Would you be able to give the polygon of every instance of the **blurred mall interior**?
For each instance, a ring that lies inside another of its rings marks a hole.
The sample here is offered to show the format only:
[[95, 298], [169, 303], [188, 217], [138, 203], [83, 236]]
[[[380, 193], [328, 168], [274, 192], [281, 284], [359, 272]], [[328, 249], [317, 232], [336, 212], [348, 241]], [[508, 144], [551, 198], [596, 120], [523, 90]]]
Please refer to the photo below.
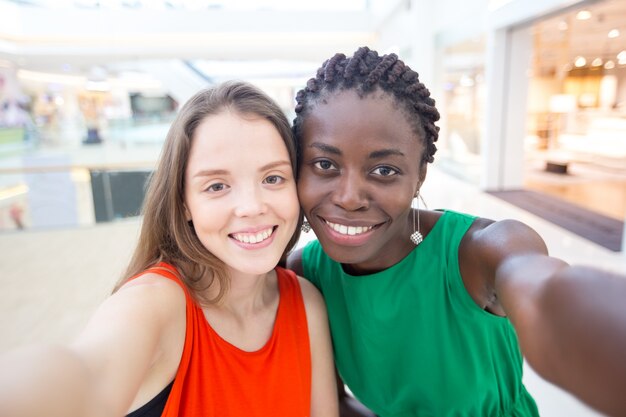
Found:
[[255, 82], [279, 101], [291, 117], [295, 92], [324, 60], [336, 52], [350, 53], [365, 44], [384, 52], [396, 52], [419, 72], [436, 99], [442, 116], [437, 167], [487, 191], [528, 189], [546, 193], [622, 222], [626, 212], [626, 0], [529, 2], [511, 1], [429, 2], [414, 0], [393, 1], [299, 2], [276, 1], [257, 2], [185, 1], [89, 1], [4, 0], [0, 2], [0, 230], [87, 225], [137, 214], [140, 197], [130, 202], [109, 201], [123, 197], [116, 182], [140, 186], [153, 164], [170, 122], [178, 107], [197, 89], [233, 77]]
[[[626, 273], [624, 222], [626, 215], [626, 0], [350, 0], [340, 1], [100, 0], [0, 0], [0, 292], [1, 318], [21, 310], [23, 321], [0, 321], [0, 330], [15, 329], [14, 339], [7, 336], [2, 349], [24, 341], [24, 327], [33, 326], [33, 333], [46, 334], [47, 327], [19, 306], [34, 293], [22, 290], [23, 299], [15, 298], [26, 267], [34, 280], [35, 268], [50, 268], [55, 279], [68, 279], [64, 271], [79, 271], [80, 260], [101, 261], [101, 272], [120, 272], [136, 233], [145, 181], [154, 167], [170, 122], [183, 102], [199, 89], [227, 79], [244, 79], [257, 84], [277, 100], [291, 120], [295, 93], [327, 58], [340, 51], [348, 55], [364, 44], [383, 53], [395, 52], [417, 72], [437, 102], [441, 114], [438, 153], [428, 175], [450, 188], [430, 184], [430, 208], [441, 206], [493, 218], [514, 217], [529, 223], [543, 235], [551, 251], [569, 261], [587, 262]], [[558, 393], [538, 401], [545, 415], [595, 416], [565, 394]], [[64, 291], [57, 301], [66, 308], [74, 302], [78, 312], [88, 310], [86, 299], [72, 302]], [[512, 191], [524, 193], [527, 205], [500, 199]], [[528, 196], [555, 203], [540, 214]], [[60, 314], [52, 305], [41, 306], [43, 316]], [[549, 216], [570, 217], [570, 226], [560, 224]], [[65, 332], [78, 326], [68, 317]], [[554, 389], [546, 383], [537, 390], [547, 393]], [[611, 245], [598, 243], [611, 233]], [[576, 229], [587, 223], [590, 233]]]

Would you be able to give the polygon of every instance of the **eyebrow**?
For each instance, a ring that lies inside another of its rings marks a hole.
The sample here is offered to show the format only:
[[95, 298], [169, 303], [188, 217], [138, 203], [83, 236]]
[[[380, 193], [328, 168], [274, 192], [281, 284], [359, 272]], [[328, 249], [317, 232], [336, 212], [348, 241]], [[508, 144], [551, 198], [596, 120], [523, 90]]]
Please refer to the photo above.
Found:
[[[368, 156], [369, 159], [377, 159], [393, 155], [398, 156], [405, 156], [404, 153], [397, 149], [383, 149], [371, 152]], [[318, 149], [324, 152], [340, 156], [342, 153], [340, 149], [336, 147], [322, 143], [314, 142], [309, 147]]]
[[224, 175], [228, 174], [228, 171], [221, 169], [216, 169], [214, 170], [202, 170], [193, 175], [193, 178], [200, 177], [211, 176], [220, 175]]
[[324, 152], [336, 155], [342, 155], [342, 153], [339, 148], [329, 145], [317, 142], [315, 142], [308, 146], [314, 148], [316, 148]]
[[389, 156], [405, 156], [405, 154], [399, 150], [395, 149], [383, 149], [381, 150], [375, 151], [369, 154], [369, 158], [372, 159], [376, 159]]
[[[209, 169], [207, 170], [202, 170], [194, 174], [193, 178], [200, 177], [212, 176], [221, 175], [227, 175], [230, 173], [228, 170], [220, 169]], [[261, 167], [258, 171], [265, 171], [273, 169], [284, 166], [287, 166], [291, 168], [291, 163], [286, 160], [278, 160], [280, 161], [275, 161], [267, 164]]]
[[283, 166], [289, 166], [291, 169], [291, 162], [287, 160], [278, 160], [280, 161], [275, 161], [267, 164], [260, 168], [259, 171], [265, 171]]

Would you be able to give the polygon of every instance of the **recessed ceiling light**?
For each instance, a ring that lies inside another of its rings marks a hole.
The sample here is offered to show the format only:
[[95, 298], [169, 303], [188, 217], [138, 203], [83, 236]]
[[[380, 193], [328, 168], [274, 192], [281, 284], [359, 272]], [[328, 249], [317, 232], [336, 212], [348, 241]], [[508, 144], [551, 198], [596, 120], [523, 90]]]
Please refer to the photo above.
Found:
[[582, 67], [584, 67], [586, 64], [586, 60], [584, 57], [580, 56], [579, 56], [575, 58], [574, 65], [579, 68]]
[[599, 58], [595, 58], [592, 62], [592, 66], [597, 67], [602, 65], [603, 64], [603, 60], [602, 59], [598, 57]]
[[607, 69], [613, 69], [615, 67], [615, 63], [611, 60], [609, 60], [604, 64], [604, 68]]
[[608, 32], [608, 37], [611, 38], [615, 38], [619, 37], [620, 33], [621, 32], [617, 29], [613, 29]]
[[576, 18], [579, 20], [586, 20], [590, 19], [592, 15], [590, 11], [588, 10], [581, 10], [576, 14]]

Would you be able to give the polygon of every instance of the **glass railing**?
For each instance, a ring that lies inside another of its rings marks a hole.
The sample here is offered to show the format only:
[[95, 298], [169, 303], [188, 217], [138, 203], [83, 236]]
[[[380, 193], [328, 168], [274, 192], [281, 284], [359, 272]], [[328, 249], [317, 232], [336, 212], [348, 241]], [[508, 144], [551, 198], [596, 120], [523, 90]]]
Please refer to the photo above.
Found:
[[155, 165], [171, 120], [142, 120], [111, 123], [100, 133], [102, 141], [96, 144], [86, 141], [64, 140], [64, 131], [50, 132], [40, 131], [37, 140], [27, 136], [23, 128], [0, 128], [0, 232], [31, 229], [80, 227], [139, 215], [146, 182]]

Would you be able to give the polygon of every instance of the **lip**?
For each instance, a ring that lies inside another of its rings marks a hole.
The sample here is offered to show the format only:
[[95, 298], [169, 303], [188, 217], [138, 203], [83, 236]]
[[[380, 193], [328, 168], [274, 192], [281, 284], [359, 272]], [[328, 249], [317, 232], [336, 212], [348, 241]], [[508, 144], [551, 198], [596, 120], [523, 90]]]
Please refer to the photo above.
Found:
[[[323, 227], [323, 231], [327, 235], [329, 239], [338, 244], [349, 246], [359, 246], [366, 243], [383, 223], [369, 224], [365, 222], [360, 222], [332, 219], [317, 216]], [[361, 233], [357, 235], [352, 235], [342, 234], [334, 230], [327, 222], [348, 226], [359, 227], [372, 227], [372, 229], [366, 232]]]
[[[230, 233], [228, 237], [236, 245], [244, 249], [249, 250], [254, 250], [266, 248], [272, 244], [275, 238], [278, 226], [257, 226], [259, 227], [248, 228], [240, 230], [236, 232]], [[255, 234], [268, 229], [272, 229], [272, 234], [266, 239], [260, 242], [256, 243], [248, 243], [235, 239], [233, 235], [238, 234]]]

